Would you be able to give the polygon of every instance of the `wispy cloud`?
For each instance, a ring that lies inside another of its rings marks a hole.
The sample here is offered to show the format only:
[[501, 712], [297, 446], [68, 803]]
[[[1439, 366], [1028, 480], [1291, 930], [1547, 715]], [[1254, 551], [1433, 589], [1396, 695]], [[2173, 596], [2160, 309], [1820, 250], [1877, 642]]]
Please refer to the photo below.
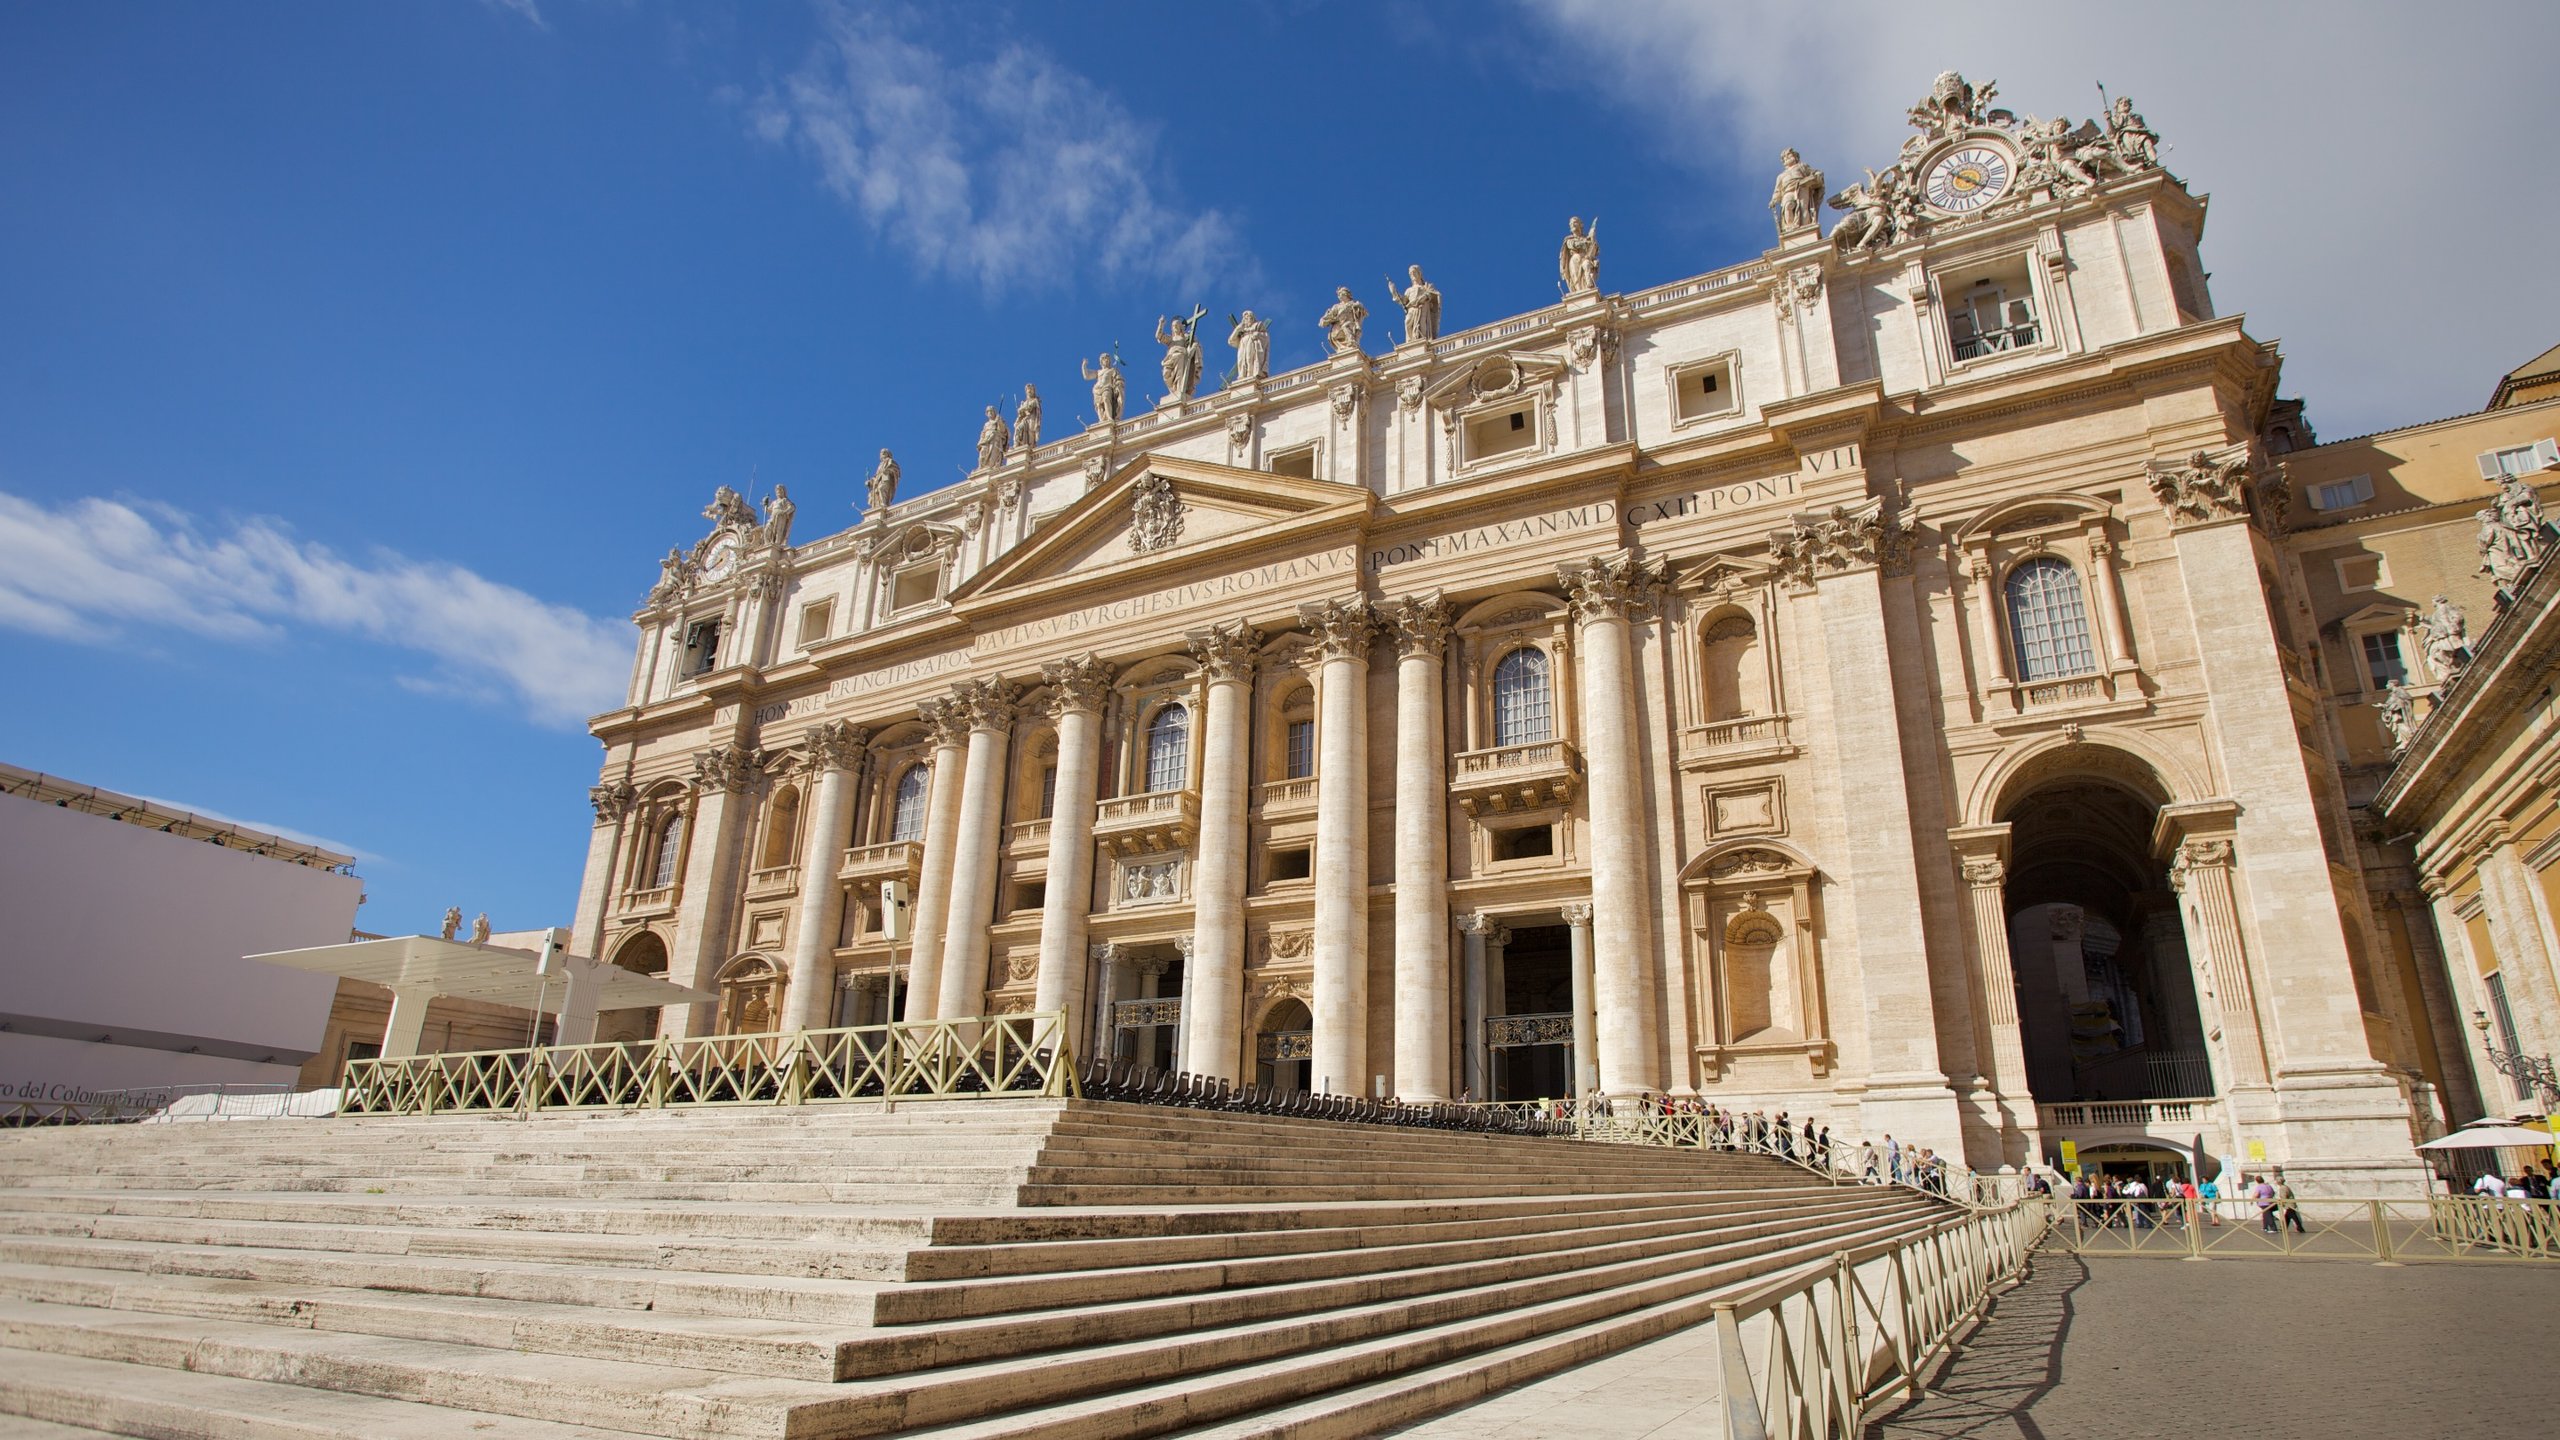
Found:
[[184, 801], [148, 795], [135, 795], [134, 798], [163, 809], [187, 812], [202, 822], [262, 833], [351, 856], [361, 861], [378, 861], [382, 857], [344, 842], [290, 827], [252, 819], [245, 819]]
[[92, 498], [49, 508], [0, 491], [0, 626], [88, 645], [118, 645], [149, 631], [173, 631], [236, 644], [270, 641], [298, 628], [354, 635], [434, 659], [434, 672], [402, 680], [413, 687], [511, 703], [545, 726], [572, 726], [621, 700], [632, 648], [627, 627], [548, 602], [455, 565], [415, 560], [383, 549], [358, 562], [296, 536], [280, 521], [254, 518], [215, 533], [181, 510]]
[[547, 30], [549, 27], [535, 0], [481, 0], [489, 9], [501, 11], [517, 16], [539, 29]]
[[1037, 48], [1009, 41], [987, 58], [956, 58], [937, 49], [900, 17], [832, 4], [821, 11], [823, 38], [799, 70], [753, 97], [746, 106], [750, 127], [762, 140], [794, 148], [815, 163], [822, 184], [929, 272], [973, 279], [990, 293], [1055, 284], [1075, 273], [1166, 280], [1194, 290], [1219, 277], [1253, 273], [1231, 219], [1216, 209], [1190, 210], [1164, 192], [1157, 129], [1136, 118], [1116, 96]]
[[[2337, 435], [2477, 408], [2500, 372], [2549, 346], [2555, 307], [2541, 304], [2470, 304], [2513, 264], [2518, 240], [2560, 224], [2560, 191], [2518, 178], [2544, 172], [2545, 91], [2484, 80], [2481, 56], [2547, 51], [2560, 37], [2560, 12], [2543, 0], [2483, 0], [2467, 6], [2407, 6], [2383, 0], [2331, 0], [2316, 7], [2157, 0], [2135, 14], [2119, 8], [2053, 9], [2022, 25], [2013, 6], [1870, 3], [1776, 6], [1700, 5], [1688, 0], [1523, 0], [1523, 8], [1553, 41], [1539, 63], [1655, 121], [1664, 162], [1747, 174], [1733, 203], [1756, 211], [1781, 146], [1795, 145], [1837, 185], [1891, 160], [1904, 134], [1903, 112], [1945, 67], [2000, 84], [2000, 103], [2026, 114], [2088, 116], [2099, 107], [2094, 81], [2131, 97], [2173, 147], [2166, 163], [2215, 202], [2204, 252], [2218, 272], [2217, 309], [2248, 312], [2253, 334], [2286, 340], [2288, 391], [2305, 395], [2322, 430]], [[1558, 55], [1591, 61], [1597, 77], [1554, 64]]]

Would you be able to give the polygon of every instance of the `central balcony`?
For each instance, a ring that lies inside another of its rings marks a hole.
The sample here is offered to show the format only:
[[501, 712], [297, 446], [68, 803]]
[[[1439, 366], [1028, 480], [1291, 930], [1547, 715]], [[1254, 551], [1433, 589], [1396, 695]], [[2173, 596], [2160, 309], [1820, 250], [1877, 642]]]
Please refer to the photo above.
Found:
[[1125, 856], [1185, 850], [1198, 832], [1199, 802], [1197, 791], [1186, 789], [1116, 797], [1099, 802], [1094, 823], [1094, 838], [1113, 854]]
[[914, 841], [901, 841], [846, 849], [839, 871], [839, 880], [876, 883], [883, 880], [904, 879], [911, 887], [921, 881], [922, 845]]
[[1467, 816], [1538, 808], [1567, 803], [1579, 792], [1583, 771], [1582, 757], [1572, 745], [1559, 739], [1459, 753], [1449, 790]]

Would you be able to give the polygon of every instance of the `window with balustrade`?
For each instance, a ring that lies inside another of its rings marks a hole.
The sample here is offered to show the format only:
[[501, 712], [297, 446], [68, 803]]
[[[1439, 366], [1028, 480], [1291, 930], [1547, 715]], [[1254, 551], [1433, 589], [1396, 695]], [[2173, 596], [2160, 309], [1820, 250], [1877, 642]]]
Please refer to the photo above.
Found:
[[924, 830], [929, 770], [925, 764], [912, 764], [899, 775], [893, 792], [889, 840], [894, 843], [920, 840]]
[[1284, 756], [1284, 779], [1308, 779], [1315, 774], [1315, 722], [1311, 719], [1291, 719], [1285, 722]]
[[2089, 618], [2079, 577], [2068, 563], [2054, 556], [2031, 558], [2010, 571], [2005, 588], [2010, 637], [2019, 681], [2033, 682], [2094, 672], [2098, 668], [2091, 639]]
[[1543, 650], [1525, 646], [1509, 652], [1496, 664], [1493, 675], [1493, 740], [1496, 748], [1543, 742], [1552, 738], [1552, 701], [1548, 658]]
[[1187, 781], [1189, 719], [1187, 707], [1170, 703], [1158, 711], [1148, 722], [1145, 734], [1145, 788], [1148, 793], [1179, 791]]
[[659, 889], [674, 884], [681, 851], [683, 826], [681, 814], [671, 812], [662, 819], [654, 837], [646, 889]]

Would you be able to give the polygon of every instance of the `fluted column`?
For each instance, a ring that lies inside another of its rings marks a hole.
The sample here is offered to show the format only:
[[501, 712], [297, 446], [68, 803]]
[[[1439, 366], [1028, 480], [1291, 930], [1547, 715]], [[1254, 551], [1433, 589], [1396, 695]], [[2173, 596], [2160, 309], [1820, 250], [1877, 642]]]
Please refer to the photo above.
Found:
[[1108, 691], [1109, 672], [1097, 659], [1089, 657], [1051, 662], [1042, 672], [1049, 688], [1048, 709], [1056, 724], [1059, 746], [1034, 1008], [1042, 1012], [1063, 1011], [1071, 1017], [1083, 1010], [1093, 863], [1093, 828], [1097, 807], [1100, 711]]
[[1967, 884], [1973, 935], [1972, 964], [1975, 995], [1976, 1053], [1989, 1058], [1990, 1074], [2002, 1122], [2002, 1163], [2019, 1165], [2038, 1157], [2038, 1118], [2025, 1066], [2022, 1035], [2016, 1003], [2014, 962], [2008, 939], [2005, 887], [2006, 826], [1963, 832], [1956, 837], [1961, 872]]
[[806, 755], [817, 777], [810, 828], [800, 856], [800, 894], [790, 959], [786, 1030], [826, 1029], [832, 1021], [833, 983], [832, 953], [841, 928], [845, 889], [837, 877], [849, 831], [855, 770], [869, 731], [843, 720], [816, 725], [805, 742]]
[[938, 1015], [943, 948], [961, 806], [964, 762], [968, 741], [967, 722], [945, 702], [933, 701], [920, 708], [934, 738], [928, 790], [922, 866], [912, 917], [912, 935], [904, 1019], [910, 1022], [930, 1021]]
[[1331, 600], [1301, 607], [1302, 618], [1316, 638], [1318, 655], [1318, 805], [1314, 864], [1312, 1067], [1319, 1092], [1352, 1095], [1368, 1094], [1368, 964], [1369, 906], [1367, 704], [1368, 655], [1374, 623], [1365, 601]]
[[1578, 1099], [1589, 1089], [1596, 1087], [1596, 1033], [1593, 1006], [1592, 906], [1584, 902], [1572, 902], [1561, 906], [1561, 915], [1569, 927], [1573, 1053], [1569, 1084], [1571, 1093]]
[[1448, 925], [1444, 899], [1448, 881], [1448, 836], [1443, 661], [1449, 629], [1449, 611], [1436, 593], [1399, 601], [1386, 612], [1398, 649], [1395, 815], [1394, 1094], [1412, 1101], [1449, 1099]]
[[997, 678], [965, 682], [954, 687], [952, 704], [969, 726], [966, 767], [953, 860], [939, 986], [938, 1017], [947, 1021], [984, 1014], [985, 992], [1010, 734], [1015, 717], [1015, 687]]
[[583, 875], [571, 942], [572, 952], [602, 958], [606, 919], [627, 845], [629, 817], [638, 801], [634, 787], [626, 781], [609, 781], [589, 788], [596, 823], [591, 833], [589, 857]]
[[1497, 923], [1487, 915], [1472, 912], [1459, 916], [1456, 923], [1463, 938], [1462, 1010], [1464, 1029], [1464, 1092], [1467, 1099], [1481, 1104], [1490, 1098], [1485, 1032], [1487, 1001], [1487, 938]]
[[1577, 619], [1583, 750], [1589, 785], [1588, 811], [1594, 833], [1591, 859], [1595, 993], [1601, 1089], [1615, 1097], [1659, 1091], [1661, 1087], [1648, 977], [1654, 946], [1644, 799], [1634, 723], [1636, 704], [1630, 615], [1659, 577], [1623, 553], [1559, 568]]
[[2171, 885], [2191, 902], [2187, 913], [2191, 951], [2207, 957], [2222, 1021], [2223, 1057], [2229, 1069], [2223, 1081], [2230, 1088], [2264, 1088], [2271, 1077], [2261, 1034], [2260, 1015], [2242, 943], [2238, 911], [2231, 884], [2234, 844], [2226, 838], [2193, 838], [2181, 843], [2171, 870]]
[[1189, 644], [1207, 679], [1201, 776], [1200, 823], [1194, 867], [1194, 943], [1186, 973], [1183, 1015], [1186, 1059], [1193, 1072], [1231, 1082], [1239, 1080], [1247, 845], [1246, 808], [1250, 676], [1263, 636], [1248, 623], [1236, 622], [1192, 633]]
[[1113, 1007], [1118, 999], [1120, 955], [1116, 946], [1108, 941], [1090, 944], [1089, 957], [1096, 972], [1097, 994], [1092, 1021], [1091, 1054], [1107, 1060], [1117, 1058], [1114, 1048], [1115, 1033]]
[[[737, 866], [744, 845], [738, 832], [745, 811], [744, 792], [758, 772], [762, 755], [752, 746], [720, 746], [695, 757], [694, 798], [669, 978], [700, 989], [716, 989], [717, 975], [727, 955], [738, 882]], [[660, 1033], [672, 1037], [712, 1033], [718, 1012], [714, 1002], [664, 1007]]]

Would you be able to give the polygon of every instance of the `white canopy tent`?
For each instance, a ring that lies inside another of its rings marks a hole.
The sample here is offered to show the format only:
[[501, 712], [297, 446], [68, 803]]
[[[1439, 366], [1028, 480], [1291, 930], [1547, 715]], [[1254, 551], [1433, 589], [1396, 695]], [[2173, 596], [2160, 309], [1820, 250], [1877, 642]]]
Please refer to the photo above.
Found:
[[419, 935], [388, 937], [244, 957], [279, 966], [361, 980], [391, 989], [394, 999], [381, 1053], [388, 1059], [417, 1054], [429, 1003], [438, 996], [485, 1001], [557, 1015], [556, 1044], [591, 1044], [600, 1011], [688, 1004], [717, 999], [716, 995], [567, 952], [568, 931], [551, 930], [550, 974], [543, 973], [541, 951]]
[[2425, 1152], [2461, 1149], [2545, 1148], [2553, 1145], [2556, 1137], [2548, 1130], [2520, 1125], [2495, 1117], [2474, 1122], [2460, 1130], [2417, 1147]]

